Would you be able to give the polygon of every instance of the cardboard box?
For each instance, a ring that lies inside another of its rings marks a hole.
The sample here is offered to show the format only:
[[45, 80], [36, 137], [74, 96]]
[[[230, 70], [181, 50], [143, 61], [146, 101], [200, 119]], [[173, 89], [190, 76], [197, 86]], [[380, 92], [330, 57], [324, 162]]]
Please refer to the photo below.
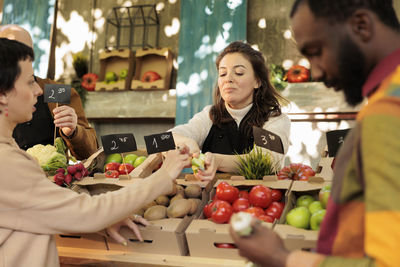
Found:
[[70, 247], [87, 249], [106, 250], [107, 250], [106, 240], [104, 236], [94, 233], [90, 233], [92, 234], [60, 234], [54, 235], [57, 247]]
[[300, 229], [290, 225], [286, 225], [286, 218], [287, 214], [291, 209], [295, 207], [296, 201], [299, 196], [307, 194], [314, 196], [315, 200], [318, 200], [318, 194], [321, 188], [326, 185], [331, 183], [320, 178], [316, 177], [310, 177], [310, 181], [294, 181], [291, 187], [290, 191], [286, 196], [286, 204], [282, 214], [281, 218], [274, 228], [274, 230], [283, 240], [285, 247], [289, 250], [295, 250], [299, 249], [304, 250], [308, 250], [316, 248], [318, 237], [319, 231], [312, 230]]
[[[131, 83], [129, 88], [133, 90], [160, 89], [170, 89], [170, 82], [172, 70], [172, 54], [169, 48], [153, 49], [145, 49], [137, 49], [135, 57], [135, 72]], [[153, 71], [157, 73], [161, 76], [161, 79], [151, 82], [143, 82], [141, 81], [143, 74], [148, 71]]]
[[[99, 78], [96, 84], [95, 91], [103, 90], [126, 90], [130, 88], [130, 84], [132, 79], [134, 66], [134, 60], [132, 51], [129, 49], [120, 49], [118, 50], [108, 50], [104, 51], [99, 54], [100, 66], [100, 73]], [[110, 83], [105, 83], [106, 72], [113, 72], [117, 75], [118, 79], [116, 82]], [[128, 70], [127, 78], [123, 79], [119, 79], [119, 75], [122, 70]]]
[[[233, 241], [230, 236], [229, 231], [229, 224], [218, 224], [205, 219], [203, 213], [201, 213], [199, 218], [192, 221], [185, 232], [189, 248], [189, 252], [191, 256], [200, 257], [222, 258], [229, 259], [237, 259], [244, 260], [239, 254], [237, 248], [218, 248], [217, 243], [224, 243], [233, 244]], [[291, 180], [268, 181], [258, 180], [219, 180], [214, 183], [214, 188], [210, 193], [209, 197], [211, 200], [215, 193], [215, 188], [222, 182], [226, 182], [237, 187], [241, 190], [245, 188], [249, 189], [255, 185], [261, 184], [275, 189], [289, 190], [292, 183]], [[272, 228], [274, 224], [263, 222], [263, 225]]]

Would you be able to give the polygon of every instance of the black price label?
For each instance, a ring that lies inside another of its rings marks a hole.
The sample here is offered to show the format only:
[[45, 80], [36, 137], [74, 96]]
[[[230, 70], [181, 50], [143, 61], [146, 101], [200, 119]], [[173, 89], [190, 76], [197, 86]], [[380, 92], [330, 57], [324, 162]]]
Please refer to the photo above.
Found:
[[264, 129], [254, 126], [253, 127], [253, 133], [254, 141], [256, 145], [270, 150], [279, 153], [283, 154], [284, 153], [282, 141], [280, 137], [274, 133]]
[[44, 102], [46, 103], [50, 102], [57, 103], [69, 104], [70, 103], [71, 95], [71, 85], [61, 84], [45, 84], [44, 93]]
[[105, 154], [121, 153], [135, 151], [137, 150], [137, 147], [136, 142], [134, 137], [132, 133], [129, 133], [125, 134], [113, 134], [109, 135], [101, 136], [101, 139], [103, 147]]
[[329, 157], [335, 157], [342, 143], [343, 143], [346, 136], [350, 129], [345, 129], [341, 130], [336, 130], [327, 132], [326, 134], [328, 149], [328, 153]]
[[147, 152], [148, 154], [152, 154], [161, 152], [175, 149], [175, 143], [173, 137], [172, 132], [167, 132], [163, 133], [146, 136], [144, 136]]

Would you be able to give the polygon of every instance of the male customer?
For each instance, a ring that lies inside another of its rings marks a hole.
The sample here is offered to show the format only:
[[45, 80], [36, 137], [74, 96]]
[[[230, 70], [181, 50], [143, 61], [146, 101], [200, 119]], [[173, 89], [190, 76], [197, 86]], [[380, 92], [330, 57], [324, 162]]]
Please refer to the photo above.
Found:
[[351, 104], [360, 103], [365, 96], [369, 102], [362, 108], [357, 117], [357, 123], [353, 130], [348, 134], [336, 160], [331, 196], [328, 203], [327, 212], [319, 234], [317, 253], [312, 253], [299, 251], [289, 252], [283, 247], [281, 239], [273, 232], [261, 226], [255, 226], [255, 232], [249, 237], [240, 237], [231, 230], [232, 235], [242, 255], [263, 266], [400, 266], [400, 108], [400, 34], [399, 23], [394, 10], [392, 0], [296, 0], [291, 13], [291, 22], [299, 50], [308, 58], [311, 64], [313, 78], [322, 81], [328, 86], [344, 92], [347, 102]]
[[[81, 100], [76, 90], [72, 88], [71, 93], [71, 101], [69, 105], [61, 105], [56, 108], [56, 103], [44, 103], [43, 95], [39, 96], [36, 106], [36, 110], [31, 121], [17, 125], [13, 133], [14, 138], [20, 147], [25, 150], [37, 144], [53, 144], [54, 140], [54, 128], [59, 127], [58, 135], [62, 137], [71, 152], [72, 155], [81, 160], [87, 158], [97, 150], [98, 145], [95, 130], [89, 126], [88, 122], [85, 116]], [[0, 37], [16, 40], [27, 45], [32, 48], [33, 44], [30, 34], [24, 29], [17, 25], [5, 25], [0, 28]], [[43, 79], [35, 77], [38, 84], [43, 90], [45, 84], [54, 84], [55, 82], [49, 79]]]

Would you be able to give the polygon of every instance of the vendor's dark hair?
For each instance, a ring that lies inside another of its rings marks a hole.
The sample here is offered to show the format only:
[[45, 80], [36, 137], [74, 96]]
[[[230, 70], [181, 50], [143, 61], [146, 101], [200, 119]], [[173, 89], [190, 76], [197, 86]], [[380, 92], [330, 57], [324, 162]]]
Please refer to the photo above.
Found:
[[15, 81], [17, 80], [21, 72], [21, 69], [18, 62], [29, 59], [29, 60], [33, 61], [34, 57], [34, 53], [32, 48], [20, 42], [14, 40], [10, 40], [6, 38], [0, 38], [0, 94], [6, 93], [14, 88]]
[[[249, 134], [253, 126], [263, 127], [264, 123], [271, 117], [277, 116], [281, 115], [281, 106], [278, 100], [286, 101], [271, 84], [269, 78], [269, 74], [263, 55], [258, 51], [252, 48], [249, 44], [240, 41], [236, 41], [229, 44], [219, 55], [216, 60], [216, 66], [218, 71], [220, 62], [225, 55], [233, 53], [240, 53], [250, 62], [254, 71], [256, 79], [261, 83], [260, 87], [255, 90], [253, 96], [253, 105], [249, 112], [248, 120], [246, 121], [245, 130]], [[225, 106], [225, 102], [222, 98], [219, 90], [218, 83], [217, 83], [214, 89], [214, 103], [210, 111], [210, 117], [214, 125], [220, 126], [224, 123], [229, 122], [232, 118], [227, 111]]]
[[300, 4], [307, 3], [314, 16], [329, 19], [332, 23], [337, 22], [343, 22], [348, 18], [358, 9], [362, 8], [367, 9], [375, 13], [384, 24], [390, 27], [395, 30], [399, 31], [399, 22], [397, 18], [396, 13], [393, 7], [393, 0], [295, 0], [291, 10], [290, 17], [294, 16]]

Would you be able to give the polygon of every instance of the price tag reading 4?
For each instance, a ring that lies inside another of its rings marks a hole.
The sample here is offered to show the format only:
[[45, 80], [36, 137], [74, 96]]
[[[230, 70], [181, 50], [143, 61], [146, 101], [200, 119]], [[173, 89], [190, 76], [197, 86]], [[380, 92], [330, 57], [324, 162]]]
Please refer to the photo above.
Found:
[[121, 153], [135, 151], [137, 150], [137, 147], [136, 142], [134, 137], [132, 133], [128, 133], [126, 134], [116, 134], [101, 136], [101, 139], [103, 147], [105, 154]]
[[283, 146], [281, 138], [277, 135], [276, 134], [264, 129], [254, 126], [253, 127], [253, 134], [254, 140], [256, 145], [270, 150], [279, 153], [283, 154], [284, 153]]
[[50, 102], [57, 103], [69, 104], [70, 103], [71, 95], [71, 85], [61, 84], [45, 84], [44, 93], [44, 102], [46, 103]]
[[327, 140], [328, 150], [329, 157], [335, 157], [342, 143], [343, 143], [346, 136], [349, 130], [350, 129], [344, 129], [342, 130], [336, 130], [327, 132], [326, 135]]
[[172, 133], [170, 132], [167, 132], [163, 133], [146, 136], [144, 136], [146, 147], [148, 154], [152, 154], [170, 150], [175, 149], [175, 144]]

